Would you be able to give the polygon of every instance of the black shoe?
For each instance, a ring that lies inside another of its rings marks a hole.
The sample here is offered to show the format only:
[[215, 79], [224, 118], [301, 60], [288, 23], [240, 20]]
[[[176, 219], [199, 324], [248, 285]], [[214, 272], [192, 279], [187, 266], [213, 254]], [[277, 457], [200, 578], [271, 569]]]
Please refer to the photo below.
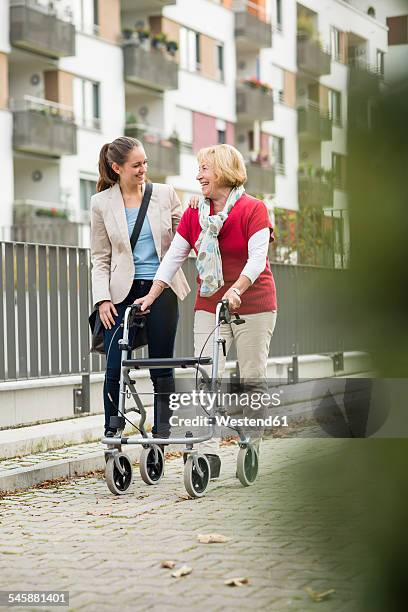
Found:
[[[210, 454], [205, 454], [210, 466], [210, 479], [216, 479], [219, 477], [221, 465], [221, 461], [219, 456], [218, 455]], [[184, 464], [185, 464], [189, 455], [185, 453], [183, 455], [183, 460]]]
[[113, 437], [115, 436], [117, 432], [109, 429], [105, 430], [104, 438], [105, 437]]
[[214, 454], [205, 454], [210, 466], [210, 478], [211, 480], [216, 479], [218, 478], [220, 474], [221, 464], [221, 460], [219, 456]]

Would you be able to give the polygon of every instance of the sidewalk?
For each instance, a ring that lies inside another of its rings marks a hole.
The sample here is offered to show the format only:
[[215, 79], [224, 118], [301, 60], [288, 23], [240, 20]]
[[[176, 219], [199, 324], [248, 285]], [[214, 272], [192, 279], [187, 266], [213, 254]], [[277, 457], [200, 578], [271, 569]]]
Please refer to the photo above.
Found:
[[[101, 474], [68, 481], [49, 488], [39, 488], [7, 496], [1, 501], [0, 548], [2, 562], [1, 589], [45, 589], [70, 591], [70, 610], [103, 611], [115, 610], [171, 610], [193, 608], [197, 610], [276, 610], [357, 612], [356, 593], [361, 580], [355, 567], [356, 553], [353, 531], [348, 525], [338, 547], [338, 537], [331, 542], [330, 529], [336, 525], [334, 513], [327, 515], [327, 503], [333, 496], [334, 508], [339, 491], [333, 492], [319, 486], [319, 478], [315, 479], [316, 460], [326, 466], [344, 442], [338, 439], [270, 439], [263, 443], [260, 476], [254, 487], [243, 488], [235, 478], [236, 446], [224, 446], [221, 451], [223, 464], [221, 478], [210, 485], [206, 497], [196, 500], [186, 499], [182, 476], [183, 468], [181, 459], [177, 457], [167, 462], [165, 476], [159, 485], [149, 487], [142, 482], [136, 465], [133, 483], [127, 495], [117, 498], [110, 494]], [[197, 541], [197, 534], [219, 533], [231, 539], [220, 544], [202, 544]], [[315, 592], [336, 589], [326, 600], [316, 603], [303, 589], [308, 586]], [[223, 584], [229, 578], [248, 578], [248, 585], [233, 587]], [[188, 576], [173, 578], [170, 573], [184, 565], [193, 569]], [[166, 559], [177, 562], [174, 570], [161, 568], [160, 563]], [[353, 505], [345, 490], [342, 500]], [[310, 481], [305, 477], [309, 466], [312, 472]]]

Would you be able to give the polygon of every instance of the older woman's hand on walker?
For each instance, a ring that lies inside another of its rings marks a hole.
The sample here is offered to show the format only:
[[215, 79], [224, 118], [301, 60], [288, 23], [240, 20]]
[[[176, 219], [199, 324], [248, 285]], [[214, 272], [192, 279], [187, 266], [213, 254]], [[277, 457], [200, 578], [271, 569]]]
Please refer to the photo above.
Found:
[[241, 304], [241, 299], [235, 291], [231, 289], [230, 289], [223, 295], [222, 299], [224, 300], [224, 299], [228, 300], [228, 308], [230, 312], [234, 312], [238, 310], [240, 308]]
[[112, 326], [115, 325], [114, 315], [117, 316], [118, 314], [114, 304], [110, 301], [107, 300], [100, 303], [98, 308], [99, 310], [99, 315], [102, 323], [105, 329], [111, 329]]
[[142, 297], [135, 300], [134, 303], [141, 305], [141, 311], [144, 312], [149, 309], [149, 308], [153, 303], [160, 295], [164, 289], [169, 286], [165, 283], [156, 279], [153, 283], [151, 288], [148, 294]]

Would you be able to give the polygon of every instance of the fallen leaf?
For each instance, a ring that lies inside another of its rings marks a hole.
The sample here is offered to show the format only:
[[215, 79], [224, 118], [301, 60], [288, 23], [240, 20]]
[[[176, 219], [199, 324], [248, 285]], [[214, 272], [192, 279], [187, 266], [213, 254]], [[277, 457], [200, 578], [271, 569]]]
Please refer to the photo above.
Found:
[[198, 534], [198, 542], [206, 544], [217, 543], [225, 543], [231, 540], [231, 538], [225, 536], [220, 534], [215, 533], [211, 533], [209, 534]]
[[243, 586], [249, 584], [249, 579], [245, 577], [241, 577], [243, 578], [234, 578], [228, 579], [223, 583], [228, 586], [234, 586], [232, 587], [239, 586], [237, 587]]
[[178, 451], [170, 451], [165, 453], [165, 459], [167, 460], [171, 460], [176, 458], [180, 458], [182, 456], [182, 452]]
[[238, 443], [239, 437], [227, 437], [229, 438], [225, 438], [220, 441], [220, 445], [221, 447], [230, 446], [236, 446]]
[[190, 574], [192, 572], [192, 568], [185, 565], [179, 569], [174, 572], [172, 572], [171, 576], [175, 578], [179, 578]]
[[188, 495], [180, 494], [175, 502], [175, 503], [179, 503], [185, 501], [191, 501], [191, 499]]
[[326, 591], [322, 592], [317, 592], [312, 589], [309, 587], [305, 587], [305, 589], [304, 589], [311, 599], [316, 602], [320, 602], [328, 598], [331, 594], [335, 592], [335, 589], [330, 589]]
[[176, 563], [175, 561], [169, 560], [165, 560], [161, 562], [160, 566], [163, 568], [172, 569], [175, 567]]

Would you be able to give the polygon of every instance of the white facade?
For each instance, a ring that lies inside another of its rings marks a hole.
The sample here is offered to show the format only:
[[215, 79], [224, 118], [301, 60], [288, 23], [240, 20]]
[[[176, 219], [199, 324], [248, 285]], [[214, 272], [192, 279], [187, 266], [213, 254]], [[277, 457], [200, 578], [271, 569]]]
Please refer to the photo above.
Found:
[[[9, 21], [12, 2], [4, 0], [0, 3], [0, 54], [7, 65], [10, 102], [0, 109], [0, 162], [3, 169], [2, 194], [2, 225], [11, 227], [16, 206], [25, 202], [40, 208], [53, 206], [68, 209], [70, 220], [87, 222], [85, 195], [96, 180], [99, 149], [134, 125], [145, 134], [152, 133], [157, 138], [146, 142], [146, 150], [170, 146], [166, 140], [176, 136], [182, 146], [173, 152], [179, 159], [176, 172], [170, 170], [157, 173], [157, 179], [173, 183], [185, 203], [191, 193], [197, 193], [195, 149], [206, 140], [206, 125], [210, 126], [207, 136], [234, 142], [252, 165], [267, 146], [268, 164], [275, 165], [274, 192], [264, 192], [271, 205], [296, 211], [299, 207], [298, 169], [302, 165], [331, 171], [334, 155], [347, 156], [346, 130], [349, 71], [347, 59], [333, 56], [333, 28], [344, 34], [350, 53], [357, 53], [371, 69], [378, 65], [380, 54], [388, 50], [386, 17], [408, 13], [405, 0], [382, 1], [346, 0], [282, 0], [279, 24], [276, 0], [233, 3], [234, 11], [221, 0], [178, 0], [170, 3], [121, 1], [64, 0], [59, 4], [60, 18], [65, 19], [71, 13], [75, 31], [75, 53], [52, 56], [25, 43], [9, 46], [13, 26]], [[174, 59], [178, 65], [177, 87], [152, 83], [139, 75], [126, 75], [121, 29], [151, 29], [149, 37], [166, 27], [170, 37], [177, 36], [178, 48]], [[26, 95], [31, 97], [27, 103], [45, 116], [74, 113], [76, 128], [76, 151], [54, 153], [13, 144], [13, 113]], [[320, 75], [305, 74], [299, 69], [297, 53], [298, 16], [306, 13], [314, 25], [319, 44], [332, 54], [329, 70]], [[249, 78], [256, 78], [273, 89], [274, 106], [273, 119], [261, 121], [238, 117], [236, 108], [237, 86]], [[316, 107], [333, 119], [333, 100], [339, 94], [341, 107], [330, 138], [325, 140], [299, 134], [298, 107], [307, 108], [314, 91]], [[257, 12], [260, 21], [271, 20], [272, 46], [268, 47], [253, 41], [238, 44], [235, 35], [235, 11]], [[408, 65], [407, 44], [392, 48], [385, 60], [385, 80], [399, 73], [402, 65]], [[347, 205], [345, 191], [336, 187], [330, 208], [345, 209]], [[109, 19], [94, 14], [94, 6], [110, 11]], [[277, 161], [275, 142], [280, 143], [282, 159]], [[45, 11], [49, 1], [42, 0]]]

